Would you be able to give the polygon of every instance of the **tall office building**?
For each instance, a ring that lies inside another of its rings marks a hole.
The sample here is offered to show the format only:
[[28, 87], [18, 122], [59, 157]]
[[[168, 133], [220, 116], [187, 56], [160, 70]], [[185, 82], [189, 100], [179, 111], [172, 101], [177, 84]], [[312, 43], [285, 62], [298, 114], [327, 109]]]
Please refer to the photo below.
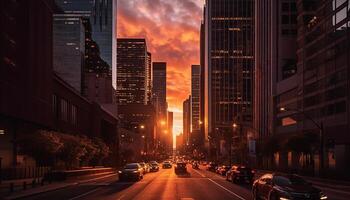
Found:
[[[280, 103], [291, 101], [297, 96], [279, 99], [277, 103], [273, 97], [283, 94], [296, 87], [298, 81], [296, 71], [296, 52], [297, 26], [296, 22], [297, 16], [297, 11], [296, 0], [275, 1], [263, 0], [256, 0], [255, 9], [255, 79], [254, 112], [254, 135], [253, 139], [257, 145], [262, 145], [262, 141], [276, 133], [274, 127], [275, 117], [277, 108], [275, 106]], [[260, 156], [257, 164], [268, 166], [266, 158]]]
[[200, 65], [201, 69], [200, 82], [200, 122], [201, 120], [200, 127], [200, 134], [201, 134], [203, 138], [202, 145], [204, 145], [204, 147], [208, 147], [208, 135], [205, 134], [205, 122], [206, 124], [205, 115], [205, 25], [204, 18], [201, 23], [200, 30]]
[[149, 52], [147, 52], [147, 98], [148, 98], [147, 100], [148, 104], [151, 104], [153, 95], [152, 92], [153, 94], [153, 82], [152, 78], [153, 80], [153, 76], [152, 59], [152, 54]]
[[83, 77], [84, 65], [85, 43], [85, 29], [81, 18], [71, 14], [55, 14], [53, 20], [53, 67], [58, 76], [68, 83], [71, 86], [80, 93], [82, 93]]
[[202, 124], [202, 122], [200, 119], [200, 85], [201, 69], [200, 65], [192, 65], [191, 68], [191, 128], [192, 132], [190, 138], [191, 142], [197, 145], [200, 145], [203, 139], [200, 134], [200, 128]]
[[58, 8], [59, 9], [55, 12], [74, 15], [76, 17], [85, 18], [89, 18], [92, 28], [92, 37], [100, 47], [101, 57], [103, 60], [107, 62], [110, 67], [112, 67], [113, 87], [116, 88], [116, 26], [116, 22], [115, 24], [117, 10], [116, 8], [117, 4], [117, 0], [101, 0], [97, 1], [77, 0], [54, 0]]
[[[253, 83], [254, 59], [254, 0], [207, 0], [205, 7], [205, 42], [206, 46], [205, 51], [205, 81], [206, 85], [205, 90], [205, 102], [206, 106], [205, 111], [206, 118], [208, 121], [205, 126], [206, 135], [209, 135], [214, 140], [219, 150], [217, 155], [228, 156], [230, 145], [230, 141], [232, 137], [232, 127], [233, 123], [238, 123], [243, 128], [252, 126], [252, 105]], [[240, 139], [246, 138], [244, 137], [236, 137], [241, 144]]]
[[117, 41], [117, 87], [116, 91], [117, 101], [119, 105], [132, 104], [142, 104], [146, 105], [148, 100], [147, 95], [148, 95], [147, 90], [148, 90], [147, 85], [148, 80], [147, 79], [148, 66], [147, 49], [146, 40], [144, 39], [118, 38]]
[[161, 119], [166, 120], [167, 112], [166, 91], [166, 71], [167, 67], [166, 66], [166, 62], [153, 62], [153, 85], [154, 103], [155, 106], [157, 111], [158, 119], [163, 120]]
[[189, 142], [190, 137], [191, 127], [190, 129], [191, 119], [191, 109], [190, 105], [191, 97], [190, 95], [189, 98], [184, 101], [183, 104], [183, 144], [186, 145], [190, 144], [190, 140]]
[[171, 155], [173, 148], [173, 112], [168, 112], [167, 117], [168, 133], [164, 136], [166, 136], [165, 139], [165, 143], [168, 151]]

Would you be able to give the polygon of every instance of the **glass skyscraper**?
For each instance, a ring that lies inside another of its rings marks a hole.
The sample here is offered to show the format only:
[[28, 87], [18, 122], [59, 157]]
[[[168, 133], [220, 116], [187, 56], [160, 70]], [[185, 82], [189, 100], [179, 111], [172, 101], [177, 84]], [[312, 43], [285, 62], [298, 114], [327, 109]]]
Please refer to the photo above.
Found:
[[113, 85], [115, 88], [116, 80], [116, 52], [115, 54], [116, 48], [115, 20], [116, 18], [116, 0], [54, 0], [58, 8], [57, 12], [61, 13], [74, 15], [77, 17], [84, 17], [89, 18], [92, 28], [92, 39], [98, 44], [100, 51], [100, 55], [103, 60], [107, 62], [112, 69]]

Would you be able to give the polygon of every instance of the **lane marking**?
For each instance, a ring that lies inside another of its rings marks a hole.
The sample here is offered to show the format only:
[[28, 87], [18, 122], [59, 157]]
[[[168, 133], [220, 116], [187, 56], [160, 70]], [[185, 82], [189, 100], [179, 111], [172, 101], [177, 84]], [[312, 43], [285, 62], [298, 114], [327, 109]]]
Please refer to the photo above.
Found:
[[233, 192], [221, 185], [209, 178], [208, 179], [208, 180], [215, 184], [226, 191], [238, 198], [242, 200], [246, 200], [246, 199], [239, 195]]
[[73, 200], [78, 199], [82, 197], [86, 196], [91, 193], [95, 192], [101, 188], [97, 188], [95, 189], [90, 191], [77, 196], [69, 199], [69, 200]]
[[195, 172], [201, 176], [203, 177], [207, 177], [206, 176], [196, 170], [193, 171]]
[[83, 184], [91, 182], [97, 180], [106, 178], [114, 176], [116, 176], [116, 173], [112, 173], [114, 174], [109, 174], [105, 176], [95, 178], [82, 181], [78, 181], [77, 184]]

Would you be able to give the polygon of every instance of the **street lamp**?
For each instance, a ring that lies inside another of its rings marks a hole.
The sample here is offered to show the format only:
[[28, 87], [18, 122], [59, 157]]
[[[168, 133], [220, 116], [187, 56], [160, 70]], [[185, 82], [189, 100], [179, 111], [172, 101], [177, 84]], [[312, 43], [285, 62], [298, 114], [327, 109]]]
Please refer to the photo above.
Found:
[[165, 120], [161, 120], [160, 122], [161, 126], [167, 125], [166, 124]]
[[323, 122], [318, 123], [311, 117], [304, 112], [304, 111], [296, 109], [291, 109], [283, 107], [282, 107], [278, 109], [282, 112], [288, 111], [292, 111], [303, 114], [306, 118], [312, 122], [319, 130], [319, 134], [320, 144], [319, 148], [320, 166], [320, 172], [322, 172], [324, 168], [324, 131]]
[[202, 125], [203, 123], [200, 119], [198, 122], [199, 125]]
[[140, 126], [141, 129], [145, 129], [145, 126], [143, 125]]
[[235, 123], [234, 122], [232, 126], [234, 127], [232, 128], [237, 128], [239, 126]]

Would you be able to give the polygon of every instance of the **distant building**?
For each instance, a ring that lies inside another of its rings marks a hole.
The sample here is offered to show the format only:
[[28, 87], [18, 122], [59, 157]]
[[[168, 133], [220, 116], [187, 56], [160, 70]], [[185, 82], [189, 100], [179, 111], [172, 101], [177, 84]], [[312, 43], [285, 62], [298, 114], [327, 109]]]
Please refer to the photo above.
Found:
[[191, 68], [191, 130], [192, 132], [190, 136], [191, 143], [193, 143], [199, 146], [201, 145], [204, 140], [204, 136], [201, 135], [200, 128], [201, 127], [203, 122], [200, 119], [200, 99], [201, 91], [200, 93], [201, 86], [200, 81], [201, 83], [201, 69], [200, 65], [192, 65]]
[[147, 83], [147, 104], [151, 104], [152, 103], [153, 93], [153, 76], [152, 59], [152, 54], [149, 52], [147, 52]]
[[183, 134], [182, 133], [178, 135], [176, 135], [176, 150], [179, 151], [183, 149]]
[[[245, 133], [245, 127], [252, 127], [253, 103], [253, 83], [254, 61], [254, 0], [248, 0], [243, 1], [239, 0], [225, 1], [219, 0], [206, 0], [205, 7], [205, 65], [205, 83], [207, 84], [205, 88], [205, 120], [209, 120], [205, 124], [206, 135], [211, 138], [211, 148], [214, 156], [219, 156], [228, 159], [235, 158], [237, 162], [244, 159], [238, 152], [239, 143], [245, 143], [245, 137], [234, 137], [233, 146], [235, 154], [229, 156], [231, 145], [232, 124], [236, 123], [244, 129], [240, 129]], [[234, 132], [238, 135], [238, 130]]]
[[166, 94], [167, 96], [166, 90], [167, 82], [166, 84], [167, 72], [166, 62], [153, 62], [153, 84], [154, 104], [157, 109], [157, 114], [159, 119], [166, 119], [167, 115], [167, 109]]
[[136, 104], [141, 104], [146, 105], [148, 101], [148, 81], [148, 60], [146, 40], [144, 39], [118, 38], [117, 41], [117, 90], [116, 88], [117, 101], [119, 105]]
[[174, 119], [173, 112], [168, 112], [167, 122], [168, 128], [168, 130], [166, 134], [165, 135], [165, 140], [166, 148], [171, 155], [173, 148], [173, 123]]
[[191, 122], [191, 105], [190, 107], [191, 96], [189, 96], [189, 98], [184, 101], [183, 104], [183, 144], [186, 145], [190, 144], [190, 140], [191, 126], [190, 128]]
[[54, 70], [59, 76], [76, 90], [80, 93], [82, 93], [83, 78], [84, 64], [85, 42], [85, 29], [81, 18], [75, 16], [70, 14], [55, 14], [53, 20], [53, 66]]

